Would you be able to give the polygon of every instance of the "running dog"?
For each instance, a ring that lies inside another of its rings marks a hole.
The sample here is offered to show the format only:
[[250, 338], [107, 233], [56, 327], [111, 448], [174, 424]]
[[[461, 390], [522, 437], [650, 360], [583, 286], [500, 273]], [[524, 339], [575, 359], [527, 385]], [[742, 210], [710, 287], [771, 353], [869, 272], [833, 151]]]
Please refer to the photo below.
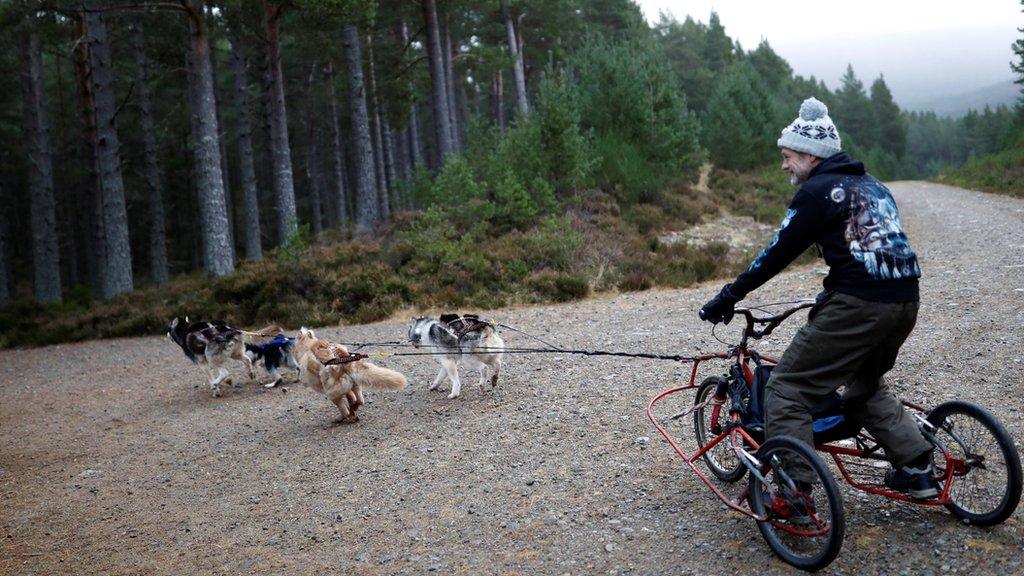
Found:
[[490, 374], [491, 389], [496, 387], [502, 364], [504, 342], [492, 324], [481, 320], [475, 315], [443, 314], [439, 320], [425, 317], [414, 318], [408, 332], [408, 338], [415, 348], [427, 347], [442, 367], [428, 389], [435, 390], [445, 378], [451, 381], [452, 388], [448, 398], [457, 398], [461, 392], [461, 384], [457, 368], [464, 363], [468, 369], [480, 371], [479, 388], [484, 392], [484, 384]]
[[245, 342], [245, 354], [254, 364], [261, 360], [272, 379], [271, 381], [263, 385], [266, 388], [273, 388], [281, 382], [282, 377], [278, 372], [278, 368], [285, 367], [298, 371], [299, 367], [293, 355], [294, 339], [284, 335], [282, 329], [275, 325], [270, 325], [259, 332], [260, 337], [272, 339], [263, 343]]
[[330, 401], [336, 405], [341, 415], [340, 422], [358, 422], [356, 411], [364, 402], [362, 388], [395, 390], [403, 388], [408, 384], [405, 376], [396, 371], [376, 366], [359, 355], [351, 355], [344, 346], [317, 337], [312, 330], [302, 327], [295, 341], [294, 354], [299, 366], [299, 381], [318, 392], [324, 393]]
[[251, 360], [245, 353], [242, 331], [219, 320], [192, 322], [186, 317], [175, 317], [168, 326], [167, 337], [178, 345], [189, 359], [203, 368], [209, 377], [210, 393], [214, 398], [222, 395], [220, 384], [226, 381], [231, 383], [229, 371], [222, 366], [227, 359], [241, 360], [246, 366], [250, 380], [255, 378]]

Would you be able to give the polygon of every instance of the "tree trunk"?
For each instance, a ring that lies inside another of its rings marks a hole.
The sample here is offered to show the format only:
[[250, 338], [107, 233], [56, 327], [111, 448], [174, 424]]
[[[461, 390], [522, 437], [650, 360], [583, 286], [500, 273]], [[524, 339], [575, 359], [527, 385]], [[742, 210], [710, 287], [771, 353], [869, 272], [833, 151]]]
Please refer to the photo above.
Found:
[[492, 83], [492, 100], [495, 120], [497, 125], [501, 131], [505, 131], [506, 127], [505, 114], [503, 77], [503, 71], [499, 69]]
[[30, 19], [26, 18], [19, 43], [22, 57], [21, 77], [24, 111], [24, 132], [28, 150], [29, 187], [34, 281], [33, 287], [36, 300], [40, 302], [60, 301], [62, 294], [59, 258], [59, 245], [56, 224], [52, 161], [49, 140], [49, 129], [44, 92], [41, 51], [39, 38]]
[[297, 219], [292, 166], [291, 161], [286, 112], [283, 75], [281, 64], [278, 24], [282, 6], [272, 2], [265, 2], [267, 37], [267, 45], [270, 67], [272, 96], [270, 125], [273, 155], [275, 203], [277, 214], [277, 236], [278, 244], [285, 244], [297, 229]]
[[118, 108], [113, 82], [113, 71], [106, 26], [103, 13], [86, 10], [85, 14], [86, 28], [90, 49], [91, 76], [96, 106], [97, 142], [96, 154], [103, 200], [103, 220], [106, 233], [106, 292], [100, 297], [108, 299], [133, 289], [130, 245], [124, 189], [119, 152], [119, 139], [115, 121]]
[[469, 107], [470, 105], [467, 93], [466, 82], [460, 80], [457, 84], [457, 91], [456, 95], [458, 104], [457, 108], [459, 117], [460, 135], [460, 142], [464, 150], [466, 143], [467, 133], [469, 125]]
[[233, 259], [236, 259], [235, 248], [235, 229], [234, 206], [232, 199], [230, 182], [229, 161], [227, 150], [227, 134], [222, 114], [222, 102], [219, 94], [218, 67], [217, 49], [213, 47], [217, 44], [215, 38], [211, 44], [211, 74], [215, 104], [215, 108], [218, 131], [218, 149], [220, 157], [221, 173], [224, 192], [228, 226], [228, 235]]
[[519, 118], [525, 117], [529, 112], [525, 81], [525, 76], [521, 48], [521, 39], [518, 39], [515, 30], [511, 16], [508, 9], [507, 0], [501, 0], [501, 5], [502, 13], [505, 25], [509, 50], [513, 60], [513, 65], [514, 81], [517, 109]]
[[309, 189], [312, 231], [315, 236], [319, 237], [323, 231], [322, 178], [322, 173], [317, 142], [316, 126], [317, 120], [314, 93], [314, 79], [318, 65], [314, 62], [306, 81], [306, 109], [305, 124], [307, 140], [306, 144], [305, 165], [306, 173]]
[[79, 186], [79, 207], [86, 220], [85, 230], [86, 262], [93, 293], [98, 296], [105, 293], [106, 242], [102, 214], [102, 199], [95, 152], [97, 145], [95, 105], [91, 81], [89, 46], [88, 42], [78, 40], [85, 38], [85, 20], [84, 13], [80, 13], [75, 20], [75, 46], [72, 54], [75, 67], [79, 109], [82, 125], [82, 136], [79, 142], [79, 160], [86, 169], [86, 178]]
[[[76, 171], [62, 170], [58, 169], [55, 174], [55, 190], [62, 191], [55, 198], [57, 228], [61, 230], [59, 248], [59, 259], [64, 265], [63, 287], [73, 288], [82, 284], [83, 248], [86, 244], [80, 240], [84, 231], [84, 223], [76, 206], [80, 199], [78, 193], [77, 187], [72, 184], [70, 176]], [[56, 76], [57, 108], [61, 113], [55, 136], [57, 144], [53, 152], [52, 164], [59, 167], [76, 166], [73, 149], [77, 139], [68, 136], [68, 115], [63, 113], [68, 109], [68, 104], [65, 100], [66, 88], [63, 66], [66, 62], [64, 57], [53, 59]], [[5, 156], [0, 154], [0, 166], [3, 162]]]
[[[410, 104], [409, 117], [409, 144], [410, 170], [415, 170], [423, 161], [420, 144], [419, 123], [417, 107], [417, 103], [414, 99]], [[401, 28], [401, 36], [403, 45], [408, 45], [409, 41], [408, 28], [406, 23], [403, 19], [400, 24]], [[409, 93], [415, 95], [412, 84], [410, 81], [409, 86]]]
[[190, 12], [190, 52], [191, 60], [190, 89], [195, 119], [193, 123], [193, 145], [200, 220], [203, 242], [204, 267], [209, 274], [216, 277], [227, 275], [234, 270], [234, 262], [229, 233], [226, 205], [220, 164], [214, 90], [211, 70], [209, 38], [203, 10], [204, 0], [192, 0]]
[[453, 60], [453, 45], [450, 31], [449, 18], [446, 13], [443, 26], [443, 62], [445, 73], [445, 84], [453, 151], [458, 152], [462, 151], [461, 135], [458, 120], [455, 84], [455, 74]]
[[372, 131], [378, 198], [380, 209], [380, 219], [386, 221], [390, 216], [389, 198], [390, 190], [390, 182], [387, 177], [386, 158], [383, 140], [382, 113], [377, 92], [376, 71], [372, 35], [366, 34], [366, 42], [368, 54], [369, 76], [369, 86], [373, 113], [372, 118], [373, 122]]
[[253, 154], [252, 133], [252, 124], [246, 77], [246, 60], [239, 39], [234, 37], [231, 41], [232, 54], [231, 61], [234, 80], [234, 102], [236, 110], [237, 142], [242, 195], [244, 221], [242, 226], [245, 234], [245, 252], [247, 259], [260, 260], [262, 256], [259, 213], [259, 202]]
[[368, 233], [380, 220], [378, 193], [374, 171], [374, 160], [362, 67], [362, 60], [358, 28], [353, 24], [344, 24], [342, 31], [347, 65], [349, 92], [349, 105], [351, 109], [351, 125], [355, 150], [356, 183], [356, 213], [357, 233], [362, 234]]
[[385, 213], [385, 218], [390, 218], [390, 214], [394, 208], [394, 197], [397, 187], [397, 177], [395, 167], [394, 147], [395, 148], [393, 131], [390, 126], [386, 114], [382, 114], [382, 149], [384, 160], [385, 174], [388, 182], [387, 195], [387, 202], [383, 202], [382, 205], [387, 205], [389, 209]]
[[438, 169], [443, 166], [445, 158], [454, 151], [451, 133], [449, 111], [447, 100], [446, 76], [445, 72], [435, 0], [423, 0], [422, 4], [426, 29], [428, 58], [432, 89], [432, 100]]
[[331, 169], [334, 180], [335, 225], [341, 226], [350, 219], [345, 164], [345, 155], [340, 134], [340, 127], [335, 86], [334, 62], [329, 60], [325, 71], [328, 85], [328, 106], [330, 120], [329, 124], [331, 144]]
[[132, 47], [135, 54], [136, 71], [137, 96], [144, 151], [144, 175], [148, 191], [149, 225], [149, 256], [151, 277], [155, 284], [161, 285], [167, 282], [169, 277], [167, 255], [165, 217], [163, 202], [164, 190], [162, 176], [158, 158], [159, 153], [148, 80], [148, 64], [144, 46], [144, 37], [141, 19], [136, 18], [131, 22], [132, 36]]
[[[10, 287], [12, 283], [9, 255], [8, 242], [8, 221], [7, 210], [0, 210], [0, 306], [10, 301], [11, 293]], [[11, 206], [4, 194], [4, 190], [0, 188], [0, 205], [7, 206]], [[0, 187], [7, 183], [0, 180]]]
[[394, 142], [394, 153], [396, 166], [396, 170], [398, 177], [404, 180], [409, 178], [411, 174], [409, 155], [408, 133], [406, 129], [393, 129]]

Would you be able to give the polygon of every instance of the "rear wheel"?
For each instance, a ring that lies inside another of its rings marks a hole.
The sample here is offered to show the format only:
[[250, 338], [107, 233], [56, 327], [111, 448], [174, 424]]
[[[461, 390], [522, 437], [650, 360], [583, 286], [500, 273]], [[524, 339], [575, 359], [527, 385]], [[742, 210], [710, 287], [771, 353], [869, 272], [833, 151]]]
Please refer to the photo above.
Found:
[[[699, 448], [703, 447], [721, 433], [721, 429], [729, 422], [728, 406], [722, 406], [715, 422], [712, 422], [712, 399], [718, 389], [725, 390], [726, 380], [721, 377], [709, 377], [702, 382], [696, 393], [695, 406], [703, 406], [694, 410], [694, 429]], [[740, 480], [748, 470], [739, 459], [731, 446], [731, 439], [726, 438], [701, 456], [710, 470], [720, 480], [731, 483]]]
[[829, 565], [838, 556], [846, 530], [842, 502], [834, 478], [815, 452], [804, 443], [790, 436], [776, 436], [765, 441], [756, 453], [761, 477], [750, 474], [750, 507], [754, 513], [767, 519], [758, 522], [758, 527], [768, 545], [784, 561], [800, 569], [814, 571]]
[[[952, 471], [954, 476], [949, 494], [952, 502], [946, 505], [953, 515], [972, 525], [989, 526], [1004, 522], [1016, 509], [1022, 493], [1022, 472], [1020, 458], [1012, 439], [1001, 424], [986, 410], [969, 402], [953, 401], [939, 405], [928, 414], [927, 420], [936, 427], [935, 438], [957, 462]], [[937, 450], [933, 455], [937, 475], [943, 483], [948, 473], [947, 461]]]

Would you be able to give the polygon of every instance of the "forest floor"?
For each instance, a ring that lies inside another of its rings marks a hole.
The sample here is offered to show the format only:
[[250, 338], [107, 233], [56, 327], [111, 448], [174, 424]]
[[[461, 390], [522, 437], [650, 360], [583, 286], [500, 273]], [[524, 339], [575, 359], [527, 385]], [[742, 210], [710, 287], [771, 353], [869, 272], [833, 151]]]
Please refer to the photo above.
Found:
[[[460, 399], [426, 389], [438, 366], [426, 357], [391, 357], [378, 362], [408, 374], [412, 386], [398, 393], [370, 392], [357, 424], [335, 425], [336, 409], [323, 397], [293, 384], [269, 391], [249, 382], [211, 399], [200, 374], [170, 341], [148, 337], [0, 352], [0, 574], [328, 574], [598, 574], [791, 573], [768, 549], [753, 522], [725, 509], [662, 441], [644, 413], [651, 396], [686, 379], [689, 367], [672, 362], [559, 354], [509, 356], [497, 389], [482, 394], [468, 374]], [[1024, 316], [1024, 200], [908, 181], [892, 185], [924, 272], [920, 320], [889, 380], [898, 393], [929, 406], [956, 397], [983, 404], [999, 418], [1020, 445], [1024, 435], [1021, 334]], [[848, 532], [841, 554], [825, 574], [1018, 574], [1024, 572], [1024, 511], [1018, 510], [1005, 524], [987, 530], [962, 525], [943, 509], [917, 506], [866, 496], [843, 485]], [[717, 282], [688, 289], [606, 295], [567, 305], [489, 311], [493, 318], [568, 347], [687, 354], [721, 348], [694, 311], [718, 290]], [[824, 271], [820, 263], [788, 270], [755, 294], [752, 303], [814, 296]], [[398, 321], [321, 330], [321, 335], [345, 341], [402, 340], [407, 326]], [[763, 352], [779, 354], [800, 322], [795, 318], [758, 346]], [[505, 333], [508, 345], [531, 345], [516, 333]], [[735, 337], [736, 323], [717, 330], [719, 337]]]

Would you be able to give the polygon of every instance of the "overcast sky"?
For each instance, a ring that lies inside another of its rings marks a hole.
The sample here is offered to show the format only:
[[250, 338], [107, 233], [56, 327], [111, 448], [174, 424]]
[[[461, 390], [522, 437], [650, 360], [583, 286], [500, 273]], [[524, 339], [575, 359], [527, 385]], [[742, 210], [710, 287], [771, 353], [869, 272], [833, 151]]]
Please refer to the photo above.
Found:
[[1024, 26], [1020, 0], [972, 0], [965, 2], [941, 2], [918, 0], [862, 0], [858, 2], [813, 2], [789, 0], [729, 0], [705, 1], [636, 0], [650, 23], [657, 22], [659, 11], [668, 11], [681, 21], [689, 15], [705, 24], [712, 10], [716, 11], [729, 36], [739, 41], [745, 49], [754, 49], [763, 37], [800, 75], [817, 77], [834, 89], [849, 62], [866, 87], [882, 72], [900, 105], [912, 104], [926, 99], [968, 92], [1014, 78], [1008, 63], [1015, 58], [1010, 45], [1022, 35], [1016, 29]]

